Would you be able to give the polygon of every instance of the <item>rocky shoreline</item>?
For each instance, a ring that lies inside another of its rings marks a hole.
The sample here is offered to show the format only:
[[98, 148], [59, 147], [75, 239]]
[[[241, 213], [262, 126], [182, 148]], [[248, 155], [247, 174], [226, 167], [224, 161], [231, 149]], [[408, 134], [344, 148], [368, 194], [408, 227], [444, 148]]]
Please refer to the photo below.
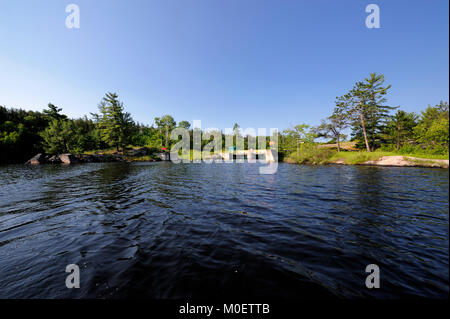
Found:
[[[357, 165], [382, 166], [393, 167], [416, 167], [439, 168], [449, 168], [449, 160], [437, 159], [426, 159], [408, 156], [383, 156], [377, 160], [371, 160], [361, 163], [353, 165]], [[352, 164], [346, 164], [343, 160], [339, 160], [331, 164], [350, 165]]]
[[[439, 159], [428, 159], [420, 158], [409, 156], [400, 156], [394, 155], [392, 156], [381, 156], [379, 159], [366, 161], [357, 163], [347, 163], [344, 159], [332, 160], [327, 160], [321, 163], [305, 163], [305, 165], [357, 165], [374, 166], [397, 167], [413, 167], [436, 168], [440, 168], [449, 169], [449, 160]], [[300, 164], [295, 161], [289, 158], [283, 160], [289, 164]]]
[[415, 167], [423, 167], [444, 168], [449, 168], [449, 160], [437, 159], [426, 159], [408, 156], [384, 156], [379, 159], [375, 161], [368, 161], [363, 164], [368, 165], [388, 166]]
[[[170, 158], [167, 153], [149, 154], [148, 150], [142, 149], [138, 149], [125, 154], [114, 153], [108, 154], [74, 154], [70, 153], [54, 155], [47, 155], [40, 153], [36, 155], [24, 164], [31, 165], [54, 164], [67, 164], [90, 163], [123, 162], [145, 161], [149, 162], [160, 161], [166, 161]], [[354, 164], [348, 164], [343, 160], [339, 160], [332, 162], [324, 163], [327, 164], [350, 165], [387, 166], [396, 167], [417, 167], [440, 168], [449, 169], [449, 160], [437, 159], [426, 159], [408, 156], [383, 156], [376, 160], [370, 160], [365, 162]], [[292, 164], [297, 164], [287, 159], [285, 162]]]
[[33, 157], [24, 164], [28, 165], [58, 164], [96, 163], [117, 162], [150, 161], [148, 162], [166, 160], [168, 157], [166, 153], [155, 153], [145, 147], [140, 149], [135, 149], [127, 151], [123, 154], [116, 152], [108, 154], [74, 154], [70, 153], [51, 155], [40, 153]]

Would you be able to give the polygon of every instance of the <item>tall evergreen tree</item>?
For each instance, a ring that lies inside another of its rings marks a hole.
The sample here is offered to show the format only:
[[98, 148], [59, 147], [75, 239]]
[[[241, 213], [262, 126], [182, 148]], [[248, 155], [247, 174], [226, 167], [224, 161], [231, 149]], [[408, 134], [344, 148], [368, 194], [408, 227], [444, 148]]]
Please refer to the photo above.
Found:
[[74, 143], [73, 141], [76, 136], [74, 132], [70, 121], [66, 119], [60, 120], [54, 118], [50, 123], [48, 127], [41, 133], [43, 140], [43, 147], [46, 153], [51, 154], [60, 154], [69, 152], [74, 150], [72, 147]]
[[61, 114], [62, 108], [59, 108], [49, 102], [48, 109], [43, 110], [43, 112], [49, 120], [49, 124], [47, 128], [42, 132], [40, 134], [43, 140], [42, 145], [46, 153], [53, 154], [57, 154], [66, 153], [71, 151], [72, 141], [75, 136], [71, 123], [68, 119], [66, 115]]
[[386, 122], [389, 118], [389, 111], [396, 108], [385, 105], [386, 100], [385, 96], [391, 85], [383, 86], [385, 80], [384, 75], [380, 74], [372, 73], [369, 77], [360, 82], [357, 82], [353, 88], [349, 93], [353, 103], [351, 113], [353, 116], [353, 137], [361, 142], [357, 145], [361, 147], [361, 143], [363, 141], [368, 152], [381, 145], [381, 135], [386, 126]]
[[[164, 115], [163, 117], [159, 118], [160, 117], [155, 118], [155, 123], [157, 127], [159, 133], [161, 137], [161, 146], [163, 146], [167, 149], [169, 148], [170, 144], [170, 133], [176, 126], [176, 122], [172, 116], [170, 115]], [[164, 144], [163, 145], [163, 140], [164, 140]]]
[[96, 116], [101, 135], [101, 139], [110, 146], [115, 147], [118, 153], [122, 147], [122, 152], [129, 142], [133, 121], [130, 114], [124, 111], [123, 103], [118, 100], [118, 95], [115, 93], [107, 93], [99, 105], [100, 114]]
[[407, 142], [412, 140], [414, 136], [414, 129], [417, 124], [417, 115], [414, 113], [410, 113], [400, 110], [398, 110], [395, 115], [391, 117], [387, 124], [384, 139], [388, 144], [394, 145], [397, 150], [401, 147]]

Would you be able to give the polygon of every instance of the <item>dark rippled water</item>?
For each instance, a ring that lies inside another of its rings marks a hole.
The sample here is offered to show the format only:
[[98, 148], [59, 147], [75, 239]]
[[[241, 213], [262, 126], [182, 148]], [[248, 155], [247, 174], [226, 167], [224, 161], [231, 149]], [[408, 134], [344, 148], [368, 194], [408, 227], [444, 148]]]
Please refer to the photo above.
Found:
[[[434, 169], [343, 166], [301, 166], [280, 164], [276, 175], [259, 175], [257, 164], [234, 164], [110, 163], [44, 167], [0, 166], [0, 298], [197, 298], [254, 297], [289, 298], [316, 297], [403, 297], [407, 296], [448, 297], [449, 291], [449, 170]], [[375, 263], [381, 268], [381, 288], [369, 290], [365, 286], [365, 266]], [[66, 264], [79, 264], [81, 271], [81, 288], [69, 290], [65, 287]]]

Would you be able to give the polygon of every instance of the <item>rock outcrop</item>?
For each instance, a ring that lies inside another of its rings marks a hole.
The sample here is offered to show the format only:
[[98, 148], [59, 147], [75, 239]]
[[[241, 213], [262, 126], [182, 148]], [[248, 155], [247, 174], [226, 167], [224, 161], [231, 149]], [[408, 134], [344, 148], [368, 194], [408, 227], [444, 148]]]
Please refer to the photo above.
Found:
[[75, 155], [69, 153], [67, 154], [63, 154], [59, 155], [59, 159], [61, 160], [61, 163], [66, 164], [71, 164], [80, 163], [80, 159], [75, 156]]
[[384, 156], [377, 160], [364, 162], [363, 164], [367, 165], [388, 166], [394, 166], [403, 167], [407, 166], [416, 167], [430, 167], [449, 168], [449, 160], [429, 159], [425, 159], [408, 156]]
[[[144, 147], [143, 148], [137, 149], [127, 150], [125, 155], [120, 153], [116, 152], [109, 154], [73, 154], [69, 153], [56, 155], [44, 155], [40, 153], [36, 155], [25, 163], [30, 165], [49, 164], [65, 164], [88, 163], [118, 162], [133, 161], [133, 157], [140, 157], [150, 155], [155, 153], [155, 150]], [[158, 154], [153, 158], [158, 159], [158, 157], [162, 159], [161, 154]], [[146, 160], [152, 160], [153, 156], [151, 158]], [[164, 153], [168, 155], [168, 153]]]
[[163, 153], [158, 154], [159, 158], [163, 161], [170, 161], [170, 153], [166, 152], [161, 152]]
[[45, 156], [44, 158], [43, 154], [39, 153], [32, 158], [26, 162], [26, 164], [35, 165], [43, 164], [46, 163]]

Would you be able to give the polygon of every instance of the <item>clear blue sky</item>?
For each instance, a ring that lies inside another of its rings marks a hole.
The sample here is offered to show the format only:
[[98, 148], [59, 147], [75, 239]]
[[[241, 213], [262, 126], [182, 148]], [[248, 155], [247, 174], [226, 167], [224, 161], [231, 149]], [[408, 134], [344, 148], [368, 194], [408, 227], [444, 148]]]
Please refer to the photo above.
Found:
[[[178, 121], [200, 119], [203, 127], [230, 128], [236, 121], [243, 127], [276, 127], [282, 129], [301, 123], [317, 124], [331, 112], [335, 96], [344, 94], [357, 80], [361, 80], [371, 72], [383, 73], [392, 88], [388, 98], [389, 105], [399, 105], [407, 111], [419, 111], [429, 104], [436, 104], [449, 98], [449, 9], [447, 0], [400, 1], [322, 0], [160, 0], [156, 1], [118, 0], [0, 0], [0, 105], [41, 111], [51, 101], [73, 118], [97, 111], [98, 102], [107, 91], [117, 92], [134, 119], [151, 125], [155, 116], [170, 114]], [[381, 29], [365, 28], [365, 6], [371, 3], [379, 4], [381, 11]], [[81, 29], [65, 28], [65, 6], [71, 3], [78, 4], [81, 12]]]

